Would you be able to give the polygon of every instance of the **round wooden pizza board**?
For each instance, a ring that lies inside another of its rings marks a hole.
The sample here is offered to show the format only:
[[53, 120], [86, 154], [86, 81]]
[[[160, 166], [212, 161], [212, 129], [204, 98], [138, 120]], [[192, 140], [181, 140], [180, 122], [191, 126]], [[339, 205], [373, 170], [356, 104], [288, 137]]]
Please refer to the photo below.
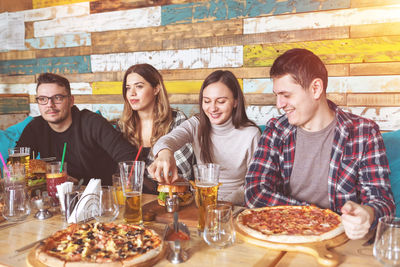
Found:
[[[27, 256], [26, 262], [28, 267], [49, 267], [38, 260], [36, 259], [35, 254], [35, 250], [38, 245], [31, 249]], [[166, 247], [165, 243], [161, 252], [157, 257], [150, 259], [145, 262], [135, 265], [133, 266], [138, 267], [143, 267], [152, 266], [154, 265], [165, 256], [166, 249], [167, 245]], [[101, 264], [98, 265], [101, 266]]]
[[301, 252], [309, 254], [315, 257], [320, 265], [329, 266], [337, 266], [341, 261], [341, 256], [338, 254], [327, 249], [332, 248], [343, 244], [349, 240], [347, 236], [343, 233], [331, 239], [320, 241], [322, 242], [302, 243], [283, 243], [271, 242], [255, 238], [242, 231], [237, 225], [235, 220], [236, 232], [240, 238], [246, 242], [257, 245], [259, 246], [276, 250], [286, 251]]

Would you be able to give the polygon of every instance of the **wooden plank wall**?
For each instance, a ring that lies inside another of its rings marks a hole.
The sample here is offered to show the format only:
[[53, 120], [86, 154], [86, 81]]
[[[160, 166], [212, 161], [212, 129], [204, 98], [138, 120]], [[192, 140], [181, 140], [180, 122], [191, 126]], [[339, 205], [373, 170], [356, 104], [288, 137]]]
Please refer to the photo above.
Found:
[[109, 119], [117, 118], [122, 110], [121, 83], [124, 71], [132, 64], [147, 62], [162, 71], [173, 105], [182, 109], [189, 115], [197, 111], [197, 95], [203, 79], [215, 69], [227, 69], [233, 71], [240, 80], [246, 95], [248, 116], [261, 125], [269, 119], [282, 113], [274, 107], [275, 100], [269, 75], [269, 69], [274, 59], [289, 48], [300, 47], [309, 49], [321, 57], [327, 65], [330, 77], [328, 87], [329, 97], [346, 110], [376, 120], [383, 131], [400, 129], [400, 0], [300, 0], [296, 1], [284, 0], [216, 0], [206, 1], [184, 0], [106, 0], [81, 1], [50, 0], [14, 0], [12, 5], [1, 2], [0, 12], [20, 15], [8, 26], [11, 33], [18, 17], [24, 17], [23, 26], [25, 32], [24, 49], [11, 49], [0, 51], [0, 93], [28, 93], [30, 97], [32, 115], [37, 115], [38, 111], [34, 100], [36, 79], [39, 73], [49, 71], [65, 75], [71, 82], [76, 101], [80, 108], [99, 109]]

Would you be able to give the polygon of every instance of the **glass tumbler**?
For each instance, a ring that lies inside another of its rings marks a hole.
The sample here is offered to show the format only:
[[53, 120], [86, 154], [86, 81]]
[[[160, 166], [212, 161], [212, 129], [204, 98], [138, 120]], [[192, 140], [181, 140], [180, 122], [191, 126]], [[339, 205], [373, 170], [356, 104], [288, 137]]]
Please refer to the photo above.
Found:
[[400, 262], [400, 218], [384, 216], [384, 217], [379, 218], [373, 251], [373, 254], [377, 260], [385, 266], [399, 266]]
[[236, 235], [233, 224], [232, 213], [232, 206], [225, 204], [217, 204], [213, 205], [209, 205], [206, 210], [205, 226], [204, 228], [203, 237], [206, 243], [212, 247], [217, 248], [224, 248], [229, 246], [233, 244], [235, 240]]
[[30, 206], [28, 194], [26, 187], [23, 185], [14, 185], [5, 187], [4, 198], [4, 205], [3, 214], [2, 214], [4, 218], [10, 221], [20, 221], [25, 219], [30, 213]]

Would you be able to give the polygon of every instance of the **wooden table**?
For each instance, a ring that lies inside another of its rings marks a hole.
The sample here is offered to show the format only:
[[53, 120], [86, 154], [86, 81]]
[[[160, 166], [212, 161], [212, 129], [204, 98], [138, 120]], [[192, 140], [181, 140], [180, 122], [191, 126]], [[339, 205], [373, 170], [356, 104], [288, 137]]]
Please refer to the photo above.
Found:
[[[238, 238], [233, 246], [225, 249], [217, 250], [210, 247], [197, 235], [197, 230], [191, 227], [191, 240], [189, 253], [190, 257], [188, 261], [178, 265], [182, 266], [250, 266], [319, 266], [314, 257], [302, 253], [281, 251], [268, 249], [249, 244]], [[0, 266], [27, 266], [26, 261], [26, 257], [30, 249], [17, 254], [15, 250], [35, 241], [46, 237], [56, 231], [65, 228], [67, 225], [59, 214], [47, 220], [36, 220], [31, 213], [29, 218], [23, 222], [9, 227], [0, 228]], [[343, 245], [334, 249], [333, 250], [341, 255], [342, 261], [341, 266], [380, 266], [372, 255], [372, 245], [368, 246], [362, 246], [366, 239], [363, 240], [349, 241]], [[144, 225], [156, 230], [161, 236], [165, 225], [159, 223], [151, 222]], [[154, 266], [176, 266], [164, 258]], [[149, 195], [143, 195], [143, 204], [147, 203], [155, 199], [155, 196]], [[122, 214], [117, 218], [122, 221]], [[0, 226], [9, 222], [2, 222]]]

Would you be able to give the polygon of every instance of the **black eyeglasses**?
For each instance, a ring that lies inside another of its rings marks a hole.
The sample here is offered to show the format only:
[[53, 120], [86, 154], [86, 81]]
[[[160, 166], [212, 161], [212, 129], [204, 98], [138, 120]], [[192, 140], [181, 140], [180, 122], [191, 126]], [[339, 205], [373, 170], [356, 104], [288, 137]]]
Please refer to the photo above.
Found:
[[53, 103], [58, 104], [62, 103], [65, 97], [67, 97], [70, 95], [64, 95], [58, 94], [50, 97], [44, 96], [40, 96], [35, 98], [37, 103], [41, 105], [46, 105], [48, 103], [49, 99], [51, 99]]

